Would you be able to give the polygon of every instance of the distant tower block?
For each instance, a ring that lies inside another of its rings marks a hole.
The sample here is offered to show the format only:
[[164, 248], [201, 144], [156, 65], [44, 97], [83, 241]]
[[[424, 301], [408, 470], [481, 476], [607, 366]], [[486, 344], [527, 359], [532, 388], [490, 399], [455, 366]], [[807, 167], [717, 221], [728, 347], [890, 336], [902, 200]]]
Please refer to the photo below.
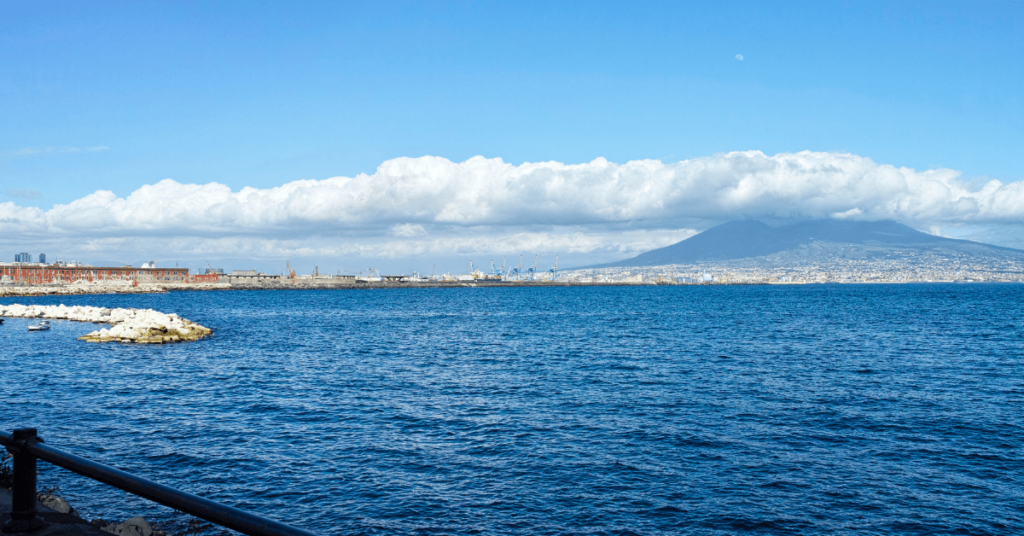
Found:
[[40, 253], [39, 256], [39, 263], [44, 264], [46, 264], [46, 257], [45, 253]]

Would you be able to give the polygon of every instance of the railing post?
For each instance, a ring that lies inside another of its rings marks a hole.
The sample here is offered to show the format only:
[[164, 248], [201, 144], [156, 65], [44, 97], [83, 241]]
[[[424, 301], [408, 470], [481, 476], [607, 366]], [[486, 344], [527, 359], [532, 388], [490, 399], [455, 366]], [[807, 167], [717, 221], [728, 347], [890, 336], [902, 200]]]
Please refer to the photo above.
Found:
[[13, 478], [11, 519], [2, 527], [2, 533], [19, 533], [32, 532], [43, 528], [45, 524], [43, 520], [37, 516], [36, 506], [37, 498], [37, 458], [21, 447], [27, 443], [41, 441], [37, 435], [37, 430], [32, 428], [14, 430], [12, 436], [14, 447], [8, 447], [13, 456]]

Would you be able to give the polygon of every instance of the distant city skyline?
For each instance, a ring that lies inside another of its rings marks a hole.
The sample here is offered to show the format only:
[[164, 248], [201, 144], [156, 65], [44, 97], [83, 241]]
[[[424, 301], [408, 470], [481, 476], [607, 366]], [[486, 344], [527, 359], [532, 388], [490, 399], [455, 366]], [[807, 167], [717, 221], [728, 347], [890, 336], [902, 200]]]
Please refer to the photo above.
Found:
[[407, 270], [535, 254], [577, 265], [618, 260], [678, 241], [721, 222], [748, 217], [780, 222], [816, 218], [892, 219], [937, 234], [1024, 249], [1024, 108], [1020, 96], [1024, 73], [1012, 65], [1024, 49], [1018, 34], [1024, 15], [1020, 3], [922, 2], [680, 4], [676, 3], [499, 3], [102, 4], [10, 2], [0, 19], [0, 231], [8, 250], [43, 249], [85, 261], [220, 263], [229, 269], [295, 264], [353, 270], [363, 264]]

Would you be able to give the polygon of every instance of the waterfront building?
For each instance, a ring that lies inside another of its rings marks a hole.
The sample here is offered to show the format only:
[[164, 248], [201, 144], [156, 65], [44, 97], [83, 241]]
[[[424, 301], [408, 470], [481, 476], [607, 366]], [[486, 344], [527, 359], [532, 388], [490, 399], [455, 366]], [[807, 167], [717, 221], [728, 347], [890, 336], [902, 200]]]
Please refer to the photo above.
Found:
[[281, 275], [270, 275], [254, 270], [233, 270], [231, 274], [227, 275], [216, 275], [213, 277], [218, 277], [219, 281], [234, 284], [257, 284], [278, 281], [281, 279]]
[[188, 268], [134, 268], [130, 266], [116, 267], [95, 267], [74, 262], [63, 264], [26, 266], [16, 263], [0, 263], [0, 276], [5, 282], [29, 284], [66, 283], [77, 281], [124, 281], [134, 283], [151, 283], [174, 282], [180, 283], [199, 282], [218, 282], [219, 278], [216, 274], [206, 275], [190, 275]]

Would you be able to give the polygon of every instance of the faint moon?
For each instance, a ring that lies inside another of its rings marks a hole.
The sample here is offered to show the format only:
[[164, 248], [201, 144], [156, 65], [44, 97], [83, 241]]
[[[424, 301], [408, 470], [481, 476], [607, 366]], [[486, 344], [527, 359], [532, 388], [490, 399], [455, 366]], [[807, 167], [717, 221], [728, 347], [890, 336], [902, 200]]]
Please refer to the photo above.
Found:
[[738, 61], [743, 61], [744, 59], [743, 55], [741, 54], [737, 54], [734, 58]]

